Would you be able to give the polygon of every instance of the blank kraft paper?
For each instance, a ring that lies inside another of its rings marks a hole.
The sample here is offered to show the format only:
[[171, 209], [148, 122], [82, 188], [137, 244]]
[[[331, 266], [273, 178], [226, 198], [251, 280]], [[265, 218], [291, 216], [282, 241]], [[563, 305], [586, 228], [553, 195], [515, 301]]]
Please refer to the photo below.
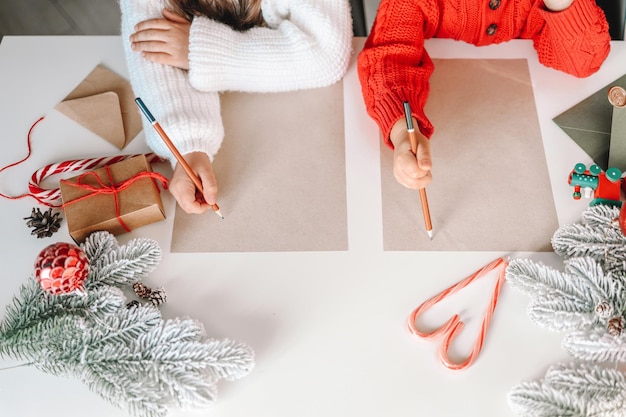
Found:
[[434, 234], [431, 242], [425, 231], [418, 192], [404, 188], [395, 181], [392, 171], [392, 151], [383, 145], [381, 151], [384, 250], [392, 251], [431, 250], [462, 251], [551, 251], [550, 240], [558, 225], [527, 63], [524, 59], [489, 60], [459, 59], [434, 59], [435, 69], [431, 79], [431, 92], [425, 111], [436, 129], [431, 141], [433, 182], [427, 189]]
[[276, 251], [344, 251], [348, 249], [343, 104], [343, 84], [339, 82], [330, 87], [276, 94], [225, 93], [222, 97], [222, 113], [225, 129], [225, 139], [213, 165], [219, 185], [219, 203], [224, 220], [213, 214], [189, 215], [176, 206], [171, 252], [253, 252]]

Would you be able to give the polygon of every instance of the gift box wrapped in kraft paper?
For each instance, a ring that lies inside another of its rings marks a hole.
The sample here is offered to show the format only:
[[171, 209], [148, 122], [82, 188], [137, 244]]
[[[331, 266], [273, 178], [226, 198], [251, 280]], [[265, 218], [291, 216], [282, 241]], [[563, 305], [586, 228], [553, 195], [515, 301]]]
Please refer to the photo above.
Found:
[[158, 184], [167, 187], [167, 179], [161, 175], [152, 171], [150, 164], [143, 154], [91, 171], [85, 172], [75, 177], [61, 180], [60, 187], [66, 220], [70, 235], [78, 243], [82, 243], [89, 234], [95, 231], [108, 231], [116, 236], [139, 227], [165, 219], [165, 214]]

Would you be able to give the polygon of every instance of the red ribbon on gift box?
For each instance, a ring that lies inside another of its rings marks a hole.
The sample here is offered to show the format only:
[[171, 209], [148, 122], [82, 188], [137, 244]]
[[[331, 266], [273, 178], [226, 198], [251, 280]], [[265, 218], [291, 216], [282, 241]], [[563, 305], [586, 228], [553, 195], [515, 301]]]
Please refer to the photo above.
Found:
[[[90, 193], [62, 204], [62, 208], [74, 203], [85, 200], [96, 195], [113, 195], [115, 206], [116, 217], [118, 221], [127, 232], [131, 231], [124, 222], [121, 217], [118, 195], [120, 192], [126, 189], [136, 181], [143, 178], [150, 178], [154, 181], [159, 181], [164, 188], [167, 189], [168, 179], [159, 173], [146, 171], [138, 173], [132, 177], [117, 184], [114, 183], [109, 165], [104, 166], [108, 176], [109, 185], [104, 182], [94, 171], [85, 172], [78, 177], [76, 183], [72, 183], [72, 185], [90, 192]], [[83, 180], [89, 176], [93, 176], [98, 186], [84, 183]], [[66, 179], [60, 182], [69, 183]]]

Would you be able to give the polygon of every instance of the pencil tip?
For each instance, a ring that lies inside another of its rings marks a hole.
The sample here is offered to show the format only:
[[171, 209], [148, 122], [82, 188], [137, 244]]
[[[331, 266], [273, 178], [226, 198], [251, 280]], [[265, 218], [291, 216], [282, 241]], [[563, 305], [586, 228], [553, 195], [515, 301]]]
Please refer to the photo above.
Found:
[[432, 230], [428, 230], [427, 232], [430, 240], [432, 241], [433, 235], [433, 234]]

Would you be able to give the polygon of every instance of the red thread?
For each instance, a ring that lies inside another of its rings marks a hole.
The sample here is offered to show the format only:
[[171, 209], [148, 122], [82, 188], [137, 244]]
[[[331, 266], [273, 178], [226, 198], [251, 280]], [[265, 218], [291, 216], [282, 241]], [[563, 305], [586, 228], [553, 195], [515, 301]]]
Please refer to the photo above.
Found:
[[[159, 181], [165, 189], [167, 186], [168, 179], [158, 173], [145, 171], [141, 172], [130, 178], [118, 184], [114, 184], [109, 165], [105, 166], [110, 185], [108, 185], [93, 171], [85, 172], [78, 177], [76, 183], [71, 183], [65, 179], [60, 181], [82, 189], [89, 191], [90, 193], [77, 198], [63, 204], [63, 208], [71, 204], [85, 200], [96, 195], [113, 195], [115, 205], [116, 217], [118, 221], [127, 232], [131, 231], [121, 218], [121, 216], [118, 193], [126, 189], [136, 181], [143, 178], [150, 178], [154, 181]], [[84, 183], [83, 180], [88, 176], [94, 176], [96, 183], [100, 186], [96, 186]]]
[[[33, 198], [43, 205], [49, 207], [57, 208], [62, 206], [60, 202], [61, 198], [60, 189], [45, 189], [40, 186], [39, 183], [49, 176], [62, 173], [98, 168], [137, 156], [142, 154], [136, 154], [134, 155], [121, 155], [109, 157], [104, 157], [64, 161], [57, 164], [50, 164], [34, 172], [31, 177], [28, 186], [30, 193], [14, 196], [10, 196], [0, 193], [0, 197], [13, 200], [29, 197]], [[8, 168], [15, 166], [27, 160], [30, 156], [32, 152], [31, 141], [31, 135], [35, 126], [45, 118], [41, 117], [30, 127], [27, 138], [28, 152], [26, 157], [19, 161], [15, 162], [0, 169], [1, 172]], [[144, 155], [149, 163], [156, 162], [162, 162], [164, 159], [153, 153], [146, 153]], [[164, 188], [167, 188], [167, 182], [162, 182]]]
[[[31, 136], [32, 132], [36, 125], [40, 123], [44, 118], [43, 116], [36, 121], [32, 124], [28, 132], [27, 137], [27, 144], [28, 152], [26, 156], [22, 159], [16, 162], [10, 164], [0, 169], [0, 173], [9, 168], [16, 166], [25, 161], [29, 158], [32, 152], [31, 141]], [[40, 203], [47, 206], [51, 207], [50, 203], [47, 203], [35, 196], [30, 194], [24, 194], [16, 196], [10, 196], [0, 193], [0, 196], [11, 200], [15, 200], [27, 197], [32, 197], [36, 199]]]

